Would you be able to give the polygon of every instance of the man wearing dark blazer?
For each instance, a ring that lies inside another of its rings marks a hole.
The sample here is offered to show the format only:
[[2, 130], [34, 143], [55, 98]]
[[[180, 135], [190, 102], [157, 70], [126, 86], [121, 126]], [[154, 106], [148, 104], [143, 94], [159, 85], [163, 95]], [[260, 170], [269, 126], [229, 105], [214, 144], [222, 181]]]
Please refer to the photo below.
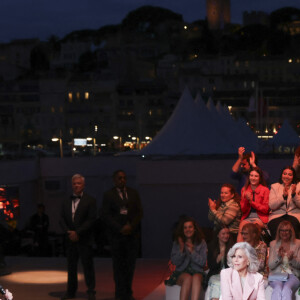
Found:
[[132, 283], [135, 267], [135, 263], [139, 250], [140, 224], [143, 214], [141, 202], [138, 192], [135, 190], [126, 186], [126, 173], [122, 170], [118, 170], [114, 172], [113, 177], [115, 187], [104, 193], [102, 211], [104, 220], [108, 229], [111, 245], [115, 286], [115, 299], [120, 300], [133, 300]]
[[88, 289], [87, 291], [89, 300], [95, 300], [95, 273], [94, 269], [92, 244], [93, 240], [93, 226], [96, 219], [96, 200], [84, 192], [85, 182], [85, 178], [79, 174], [75, 174], [72, 178], [72, 186], [73, 194], [68, 198], [63, 201], [61, 213], [61, 224], [67, 235], [67, 253], [68, 275], [67, 293], [60, 299], [70, 299], [75, 298], [78, 285], [77, 272], [78, 261], [80, 257], [83, 267], [85, 281]]

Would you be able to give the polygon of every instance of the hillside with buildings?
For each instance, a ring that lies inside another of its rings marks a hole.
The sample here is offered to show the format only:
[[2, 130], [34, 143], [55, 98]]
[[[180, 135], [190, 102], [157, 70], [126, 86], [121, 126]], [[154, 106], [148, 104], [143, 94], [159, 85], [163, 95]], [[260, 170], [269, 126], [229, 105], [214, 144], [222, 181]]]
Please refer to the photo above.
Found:
[[[53, 36], [47, 41], [32, 40], [14, 40], [0, 46], [0, 153], [13, 153], [34, 147], [56, 152], [60, 147], [51, 140], [56, 137], [61, 143], [60, 152], [70, 156], [76, 138], [83, 138], [88, 145], [81, 154], [140, 148], [152, 139], [164, 125], [172, 113], [183, 90], [187, 86], [194, 97], [199, 91], [205, 102], [211, 97], [215, 103], [226, 105], [234, 118], [245, 118], [254, 132], [260, 136], [272, 137], [282, 125], [284, 120], [288, 119], [293, 129], [300, 134], [300, 10], [295, 8], [283, 8], [268, 15], [262, 12], [245, 12], [243, 25], [230, 23], [230, 4], [228, 0], [217, 2], [207, 0], [207, 19], [188, 23], [179, 15], [169, 10], [150, 6], [144, 6], [128, 14], [121, 24], [105, 26], [96, 30], [83, 30], [70, 33], [61, 40]], [[249, 100], [256, 99], [256, 105]]]

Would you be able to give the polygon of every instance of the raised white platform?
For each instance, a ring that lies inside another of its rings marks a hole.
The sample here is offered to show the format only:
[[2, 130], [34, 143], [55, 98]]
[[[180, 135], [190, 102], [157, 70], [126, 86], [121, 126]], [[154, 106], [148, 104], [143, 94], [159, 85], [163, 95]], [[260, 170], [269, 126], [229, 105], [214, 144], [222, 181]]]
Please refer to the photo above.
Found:
[[[161, 283], [153, 292], [143, 299], [144, 300], [179, 300], [180, 298], [180, 286], [177, 285], [173, 286], [167, 286], [166, 287], [164, 283]], [[209, 286], [206, 291], [206, 292], [202, 291], [199, 300], [210, 300], [208, 299], [209, 291]], [[266, 292], [266, 300], [270, 300], [271, 299], [272, 289], [269, 285], [265, 290]], [[298, 290], [297, 290], [294, 295], [294, 296], [293, 300], [300, 300], [300, 295], [298, 295]]]

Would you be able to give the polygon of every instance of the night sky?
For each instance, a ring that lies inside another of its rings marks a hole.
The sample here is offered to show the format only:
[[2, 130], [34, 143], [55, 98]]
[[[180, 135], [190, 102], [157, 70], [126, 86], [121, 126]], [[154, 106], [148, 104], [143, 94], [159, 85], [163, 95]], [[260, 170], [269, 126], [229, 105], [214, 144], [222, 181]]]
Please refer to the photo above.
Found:
[[[104, 25], [115, 24], [119, 24], [124, 19], [128, 12], [144, 5], [150, 5], [164, 7], [178, 13], [182, 14], [185, 21], [189, 22], [205, 18], [205, 0], [103, 0], [0, 0], [0, 42], [8, 42], [13, 39], [26, 38], [39, 38], [46, 41], [51, 35], [56, 35], [60, 38], [74, 30], [89, 29], [97, 29]], [[300, 0], [231, 0], [231, 21], [234, 23], [242, 23], [242, 11], [262, 10], [269, 13], [279, 8], [289, 6], [300, 8]]]

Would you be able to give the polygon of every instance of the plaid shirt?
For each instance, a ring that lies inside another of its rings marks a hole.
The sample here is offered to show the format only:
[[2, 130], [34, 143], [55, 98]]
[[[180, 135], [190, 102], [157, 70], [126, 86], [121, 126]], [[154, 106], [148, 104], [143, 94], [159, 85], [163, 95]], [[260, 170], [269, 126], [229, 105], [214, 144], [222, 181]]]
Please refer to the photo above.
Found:
[[209, 208], [209, 212], [208, 216], [209, 220], [213, 221], [215, 226], [216, 227], [220, 225], [225, 225], [229, 227], [230, 232], [234, 233], [238, 233], [239, 226], [241, 217], [241, 209], [238, 203], [233, 199], [230, 200], [226, 202], [222, 202], [220, 206], [217, 210], [210, 210]]

